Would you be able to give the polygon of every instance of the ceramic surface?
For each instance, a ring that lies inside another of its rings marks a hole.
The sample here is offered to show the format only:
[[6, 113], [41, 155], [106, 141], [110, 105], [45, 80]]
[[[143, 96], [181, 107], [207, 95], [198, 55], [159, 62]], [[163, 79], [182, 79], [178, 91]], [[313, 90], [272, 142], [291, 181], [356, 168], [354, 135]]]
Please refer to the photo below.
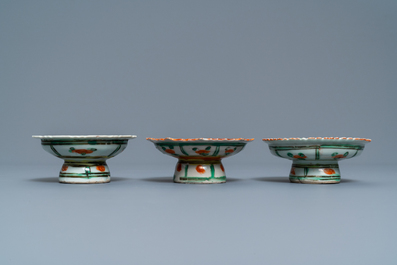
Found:
[[291, 182], [298, 183], [323, 184], [340, 183], [340, 172], [338, 162], [341, 160], [352, 158], [361, 154], [366, 144], [371, 141], [370, 139], [346, 137], [310, 137], [308, 138], [266, 138], [262, 140], [269, 144], [270, 151], [273, 155], [292, 160], [293, 162], [289, 177]]
[[163, 153], [179, 159], [175, 169], [174, 178], [174, 182], [181, 183], [192, 183], [196, 184], [201, 183], [222, 183], [226, 182], [226, 177], [225, 170], [221, 162], [221, 159], [231, 156], [239, 152], [243, 149], [247, 142], [253, 141], [255, 139], [232, 138], [205, 138], [185, 139], [163, 138], [147, 138], [147, 140], [153, 142], [158, 150]]
[[126, 147], [129, 139], [135, 138], [135, 135], [53, 135], [38, 136], [31, 137], [41, 139], [43, 149], [55, 156], [65, 160], [59, 175], [59, 182], [64, 183], [103, 183], [110, 182], [110, 172], [105, 160], [120, 154]]

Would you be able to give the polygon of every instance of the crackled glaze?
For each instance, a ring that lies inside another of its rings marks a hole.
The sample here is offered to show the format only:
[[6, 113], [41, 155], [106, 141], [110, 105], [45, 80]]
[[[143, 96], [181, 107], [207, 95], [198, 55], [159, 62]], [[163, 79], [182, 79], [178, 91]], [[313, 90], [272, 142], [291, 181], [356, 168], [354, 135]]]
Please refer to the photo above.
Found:
[[289, 177], [291, 182], [300, 183], [340, 183], [340, 174], [338, 161], [355, 157], [361, 154], [364, 148], [366, 143], [371, 142], [371, 139], [347, 137], [310, 137], [308, 138], [266, 138], [262, 140], [269, 144], [269, 149], [273, 155], [292, 160], [293, 162]]
[[41, 143], [44, 150], [59, 158], [64, 159], [64, 163], [59, 174], [59, 182], [64, 183], [103, 183], [110, 182], [110, 172], [105, 160], [115, 156], [122, 152], [126, 147], [129, 139], [137, 137], [133, 135], [78, 135], [74, 136], [70, 135], [46, 135], [44, 136], [33, 136], [31, 137], [41, 139]]
[[181, 183], [222, 183], [226, 182], [226, 177], [225, 170], [221, 162], [222, 158], [228, 157], [240, 152], [249, 141], [253, 141], [255, 139], [233, 138], [201, 138], [185, 139], [163, 138], [148, 138], [146, 139], [154, 143], [156, 148], [163, 153], [178, 158], [178, 162], [175, 168], [174, 178], [174, 182]]

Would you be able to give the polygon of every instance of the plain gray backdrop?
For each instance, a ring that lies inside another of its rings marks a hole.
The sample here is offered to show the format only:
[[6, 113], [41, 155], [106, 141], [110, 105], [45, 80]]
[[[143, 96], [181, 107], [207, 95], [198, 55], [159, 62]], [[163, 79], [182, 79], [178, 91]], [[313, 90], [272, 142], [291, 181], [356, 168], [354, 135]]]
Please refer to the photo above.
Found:
[[[397, 202], [395, 172], [397, 93], [397, 1], [124, 1], [0, 1], [0, 75], [1, 151], [0, 205], [1, 221], [0, 264], [303, 264], [396, 264], [395, 206]], [[312, 136], [364, 137], [373, 139], [361, 156], [341, 163], [343, 183], [337, 185], [298, 185], [289, 183], [287, 178], [291, 162], [271, 155], [262, 138]], [[109, 185], [61, 185], [55, 180], [63, 161], [43, 151], [39, 140], [30, 138], [34, 134], [137, 134], [125, 151], [107, 162], [114, 178]], [[240, 154], [224, 160], [229, 182], [222, 185], [178, 185], [170, 182], [176, 159], [161, 154], [145, 137], [233, 137], [256, 138]]]
[[54, 163], [57, 159], [43, 153], [38, 141], [30, 138], [32, 134], [136, 134], [138, 138], [130, 142], [128, 150], [108, 163], [133, 164], [170, 163], [173, 159], [160, 154], [145, 137], [234, 137], [257, 138], [242, 153], [224, 162], [263, 164], [284, 163], [280, 159], [271, 155], [261, 139], [271, 137], [345, 136], [370, 138], [374, 140], [360, 158], [349, 160], [351, 164], [393, 163], [396, 143], [392, 140], [396, 133], [397, 5], [396, 1], [7, 1], [1, 0], [0, 5], [0, 70], [2, 130], [1, 134], [3, 151], [1, 163]]

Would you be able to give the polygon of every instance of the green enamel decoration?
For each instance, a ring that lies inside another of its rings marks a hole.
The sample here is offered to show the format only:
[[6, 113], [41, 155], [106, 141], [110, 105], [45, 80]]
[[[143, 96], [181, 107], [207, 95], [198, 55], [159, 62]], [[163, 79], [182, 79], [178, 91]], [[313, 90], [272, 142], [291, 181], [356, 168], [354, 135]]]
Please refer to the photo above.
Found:
[[50, 147], [51, 149], [56, 155], [61, 156], [61, 155], [51, 144]]
[[287, 154], [289, 157], [293, 157], [293, 154], [288, 152]]
[[116, 153], [116, 152], [120, 150], [121, 146], [120, 144], [113, 152], [109, 154], [109, 157]]
[[351, 158], [357, 155], [359, 151], [358, 149], [356, 152]]
[[278, 156], [282, 158], [284, 157], [280, 155], [278, 151], [279, 150], [274, 150], [274, 151], [276, 154]]
[[93, 178], [104, 177], [108, 177], [110, 176], [109, 173], [97, 173], [91, 172], [87, 174], [87, 172], [85, 173], [62, 173], [61, 172], [60, 177], [77, 178]]
[[219, 154], [220, 148], [219, 146], [216, 146], [216, 148], [212, 156], [217, 156]]
[[189, 156], [189, 154], [184, 150], [183, 146], [179, 146], [181, 151], [184, 155]]
[[214, 178], [215, 176], [215, 169], [213, 164], [210, 165], [211, 173], [211, 178]]

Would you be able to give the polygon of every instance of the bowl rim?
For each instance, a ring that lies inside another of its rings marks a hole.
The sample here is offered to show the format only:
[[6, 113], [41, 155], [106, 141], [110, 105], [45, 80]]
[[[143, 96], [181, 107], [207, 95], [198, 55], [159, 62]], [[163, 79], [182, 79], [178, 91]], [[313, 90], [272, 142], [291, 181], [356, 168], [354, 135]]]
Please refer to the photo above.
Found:
[[302, 137], [298, 137], [292, 138], [294, 137], [290, 138], [263, 138], [262, 140], [266, 142], [283, 141], [309, 141], [314, 142], [318, 140], [323, 141], [331, 141], [336, 142], [355, 141], [370, 142], [373, 140], [365, 138], [349, 137], [308, 137], [306, 138]]
[[133, 139], [137, 137], [136, 135], [32, 135], [32, 138], [35, 138], [45, 140], [76, 140], [95, 139], [102, 139], [106, 140], [115, 139]]
[[254, 138], [173, 138], [169, 137], [163, 138], [151, 138], [149, 137], [145, 139], [148, 140], [154, 143], [159, 142], [169, 142], [171, 141], [176, 143], [183, 142], [209, 142], [207, 143], [214, 142], [249, 142], [254, 140]]

